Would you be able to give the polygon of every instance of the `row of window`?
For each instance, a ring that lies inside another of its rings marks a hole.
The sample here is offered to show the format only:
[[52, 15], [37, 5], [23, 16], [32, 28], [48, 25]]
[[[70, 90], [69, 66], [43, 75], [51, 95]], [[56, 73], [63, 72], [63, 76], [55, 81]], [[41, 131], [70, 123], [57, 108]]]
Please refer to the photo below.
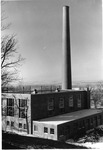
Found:
[[[22, 129], [27, 129], [27, 125], [25, 124], [19, 123], [18, 127]], [[11, 121], [7, 121], [7, 126], [15, 127], [14, 126], [14, 122], [13, 121], [9, 122]]]
[[[44, 127], [44, 133], [49, 133], [48, 128], [46, 127]], [[50, 128], [50, 134], [54, 134], [54, 129], [52, 128]], [[38, 131], [38, 126], [34, 125], [34, 131]]]
[[[44, 133], [48, 133], [48, 128], [46, 127], [44, 127]], [[54, 129], [52, 128], [50, 128], [50, 134], [54, 134]]]
[[[25, 118], [27, 114], [27, 100], [19, 99], [19, 104], [15, 104], [15, 106], [19, 109], [19, 118]], [[16, 112], [14, 109], [14, 99], [8, 98], [7, 101], [7, 116], [14, 116], [14, 112], [15, 114]], [[16, 106], [16, 105], [17, 105], [18, 106]]]
[[[49, 99], [48, 104], [48, 110], [53, 110], [54, 108], [54, 98], [50, 98], [52, 99]], [[68, 103], [69, 107], [73, 107], [74, 103], [73, 100], [73, 96], [70, 96], [68, 99]], [[81, 95], [77, 95], [77, 107], [80, 108], [81, 108]], [[64, 108], [64, 98], [60, 98], [59, 101], [59, 108]]]
[[[15, 105], [17, 105], [17, 108], [19, 108], [19, 118], [25, 118], [27, 114], [27, 100], [21, 99], [19, 99], [19, 104], [16, 104]], [[7, 101], [7, 116], [14, 116], [14, 113], [17, 111], [14, 110], [14, 103], [14, 99], [8, 98]], [[48, 109], [49, 110], [53, 110], [54, 108], [54, 98], [52, 98], [48, 100], [48, 107], [47, 105]], [[74, 104], [73, 99], [73, 95], [69, 97], [68, 102], [69, 107], [73, 107]], [[77, 96], [77, 107], [80, 108], [81, 108], [81, 96], [79, 93]], [[64, 108], [64, 98], [60, 98], [59, 101], [59, 107], [60, 109]]]
[[60, 129], [59, 132], [60, 135], [68, 135], [72, 132], [71, 131], [75, 133], [76, 131], [85, 129], [88, 130], [92, 128], [102, 124], [102, 116], [100, 115], [96, 116], [94, 116], [94, 117], [79, 121], [78, 121], [74, 123], [73, 124], [70, 128], [70, 125], [65, 126]]

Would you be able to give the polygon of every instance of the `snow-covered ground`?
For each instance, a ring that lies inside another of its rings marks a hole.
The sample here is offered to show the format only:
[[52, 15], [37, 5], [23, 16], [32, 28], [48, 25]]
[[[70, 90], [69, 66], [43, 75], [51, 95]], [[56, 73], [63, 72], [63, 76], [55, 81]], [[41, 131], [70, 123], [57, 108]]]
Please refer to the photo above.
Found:
[[103, 150], [103, 142], [94, 143], [90, 142], [85, 142], [87, 143], [72, 143], [72, 144], [80, 146], [82, 146], [92, 149], [90, 148], [95, 149], [102, 149]]
[[87, 133], [87, 134], [80, 138], [73, 140], [75, 139], [70, 139], [66, 141], [66, 143], [71, 144], [71, 143], [75, 145], [82, 146], [92, 149], [102, 149], [103, 150], [103, 125], [101, 125], [99, 126], [93, 130]]

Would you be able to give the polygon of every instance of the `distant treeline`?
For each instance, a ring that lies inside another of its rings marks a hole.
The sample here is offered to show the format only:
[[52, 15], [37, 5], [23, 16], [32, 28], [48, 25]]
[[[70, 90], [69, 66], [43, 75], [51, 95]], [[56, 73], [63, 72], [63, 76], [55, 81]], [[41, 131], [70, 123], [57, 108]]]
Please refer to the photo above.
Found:
[[33, 85], [35, 86], [31, 85], [33, 86], [28, 85], [20, 86], [21, 85], [14, 87], [13, 86], [3, 87], [2, 90], [3, 94], [4, 92], [9, 93], [13, 93], [11, 92], [16, 93], [31, 93], [35, 91], [36, 89], [37, 93], [42, 93], [46, 92], [44, 93], [49, 92], [53, 92], [57, 89], [61, 89], [61, 85]]

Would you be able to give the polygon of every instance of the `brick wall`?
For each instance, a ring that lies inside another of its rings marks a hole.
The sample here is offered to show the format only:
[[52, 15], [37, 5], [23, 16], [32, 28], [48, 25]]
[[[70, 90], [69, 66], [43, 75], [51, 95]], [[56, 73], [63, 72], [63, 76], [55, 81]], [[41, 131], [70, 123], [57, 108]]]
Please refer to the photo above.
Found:
[[[85, 91], [71, 91], [67, 92], [59, 92], [44, 94], [37, 94], [31, 95], [31, 121], [34, 120], [36, 120], [49, 117], [54, 116], [61, 114], [75, 111], [83, 109], [87, 109], [88, 108], [87, 99], [87, 92]], [[54, 99], [54, 105], [53, 110], [48, 110], [48, 103], [49, 99]], [[59, 109], [59, 104], [60, 98], [63, 98], [64, 100], [64, 108]], [[81, 107], [78, 107], [77, 103], [77, 99], [79, 93], [81, 96]], [[73, 107], [70, 107], [69, 104], [69, 98], [72, 94], [73, 96]]]

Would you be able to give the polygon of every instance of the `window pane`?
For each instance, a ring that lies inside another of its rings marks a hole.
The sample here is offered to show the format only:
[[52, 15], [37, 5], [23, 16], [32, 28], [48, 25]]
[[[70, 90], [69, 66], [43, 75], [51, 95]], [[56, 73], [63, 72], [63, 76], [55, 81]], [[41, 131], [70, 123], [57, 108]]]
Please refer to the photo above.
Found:
[[26, 110], [21, 108], [19, 110], [19, 118], [25, 118], [26, 116]]
[[50, 134], [54, 134], [54, 129], [52, 128], [50, 128]]
[[19, 99], [19, 107], [26, 107], [27, 105], [27, 100]]
[[7, 121], [7, 125], [9, 125], [9, 121]]
[[81, 95], [77, 95], [77, 105], [79, 109], [81, 106]]
[[73, 96], [70, 96], [69, 99], [69, 107], [73, 107]]
[[22, 123], [19, 123], [19, 128], [22, 128]]
[[50, 100], [49, 98], [48, 105], [48, 110], [53, 110], [54, 106], [54, 99], [52, 97]]
[[27, 125], [25, 123], [24, 125], [24, 129], [27, 129]]
[[14, 107], [9, 107], [11, 106], [7, 107], [7, 116], [14, 116]]
[[15, 122], [11, 121], [11, 127], [14, 127], [14, 123]]
[[48, 128], [46, 127], [44, 127], [44, 133], [48, 133]]
[[8, 100], [7, 98], [7, 106], [14, 106], [14, 99], [9, 98]]

